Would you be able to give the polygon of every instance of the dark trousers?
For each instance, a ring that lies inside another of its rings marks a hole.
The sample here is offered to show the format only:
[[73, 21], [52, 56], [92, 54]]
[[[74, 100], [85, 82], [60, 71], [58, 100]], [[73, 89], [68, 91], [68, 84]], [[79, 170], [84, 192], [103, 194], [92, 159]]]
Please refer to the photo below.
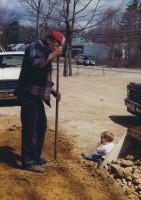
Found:
[[22, 141], [21, 150], [22, 166], [24, 167], [28, 165], [31, 165], [36, 163], [40, 157], [42, 152], [43, 146], [46, 130], [47, 124], [47, 120], [45, 112], [44, 107], [42, 100], [30, 94], [25, 92], [19, 98], [21, 106], [21, 112], [22, 132]]

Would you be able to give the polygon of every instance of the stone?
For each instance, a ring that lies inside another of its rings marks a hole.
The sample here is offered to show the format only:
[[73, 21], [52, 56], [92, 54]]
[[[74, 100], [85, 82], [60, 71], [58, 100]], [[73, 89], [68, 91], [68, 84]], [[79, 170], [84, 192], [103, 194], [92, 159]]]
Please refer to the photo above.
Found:
[[141, 191], [141, 184], [139, 184], [138, 187], [139, 191]]
[[127, 184], [122, 184], [123, 189], [126, 190], [128, 188]]
[[129, 181], [132, 181], [132, 177], [130, 176], [129, 175], [126, 179]]
[[132, 161], [128, 160], [122, 160], [121, 166], [122, 165], [125, 167], [130, 167], [134, 165], [134, 163]]
[[127, 186], [127, 181], [124, 179], [122, 179], [122, 183]]
[[132, 182], [130, 181], [128, 181], [127, 185], [130, 186], [132, 185]]
[[126, 167], [125, 170], [127, 170], [131, 172], [133, 171], [133, 167]]
[[108, 166], [106, 164], [104, 168], [108, 171]]
[[129, 195], [131, 195], [134, 191], [134, 189], [132, 188], [127, 188], [126, 190], [126, 194]]
[[109, 162], [107, 163], [108, 167], [111, 163]]
[[134, 169], [134, 173], [141, 173], [140, 169], [136, 168]]
[[127, 154], [126, 159], [132, 161], [134, 160], [134, 156], [132, 155], [128, 155]]
[[130, 176], [132, 176], [131, 170], [130, 170], [127, 168], [125, 168], [123, 173], [125, 178], [126, 178]]
[[138, 173], [133, 173], [132, 176], [132, 178], [136, 179], [140, 179], [140, 174]]
[[120, 165], [121, 164], [121, 160], [119, 159], [118, 159], [113, 163], [116, 164]]
[[135, 163], [135, 165], [141, 166], [141, 164], [140, 160], [137, 160], [133, 163]]
[[108, 166], [108, 171], [111, 171], [111, 166]]
[[121, 179], [117, 179], [117, 181], [119, 184], [123, 184], [122, 183]]
[[120, 165], [115, 164], [111, 164], [111, 172], [114, 173], [118, 174], [118, 176], [122, 176], [123, 172], [122, 167], [118, 166]]
[[134, 179], [134, 183], [137, 184], [141, 184], [141, 178], [137, 179]]
[[139, 167], [137, 166], [133, 166], [133, 168], [132, 166], [133, 170]]

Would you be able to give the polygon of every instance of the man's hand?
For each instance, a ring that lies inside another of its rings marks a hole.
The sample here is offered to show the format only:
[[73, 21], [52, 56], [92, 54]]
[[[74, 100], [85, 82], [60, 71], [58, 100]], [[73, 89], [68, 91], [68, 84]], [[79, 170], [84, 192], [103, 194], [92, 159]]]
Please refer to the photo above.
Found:
[[61, 94], [58, 92], [53, 88], [51, 88], [51, 93], [56, 99], [56, 100], [60, 101], [61, 99]]
[[54, 51], [51, 52], [48, 57], [47, 60], [45, 60], [41, 65], [40, 63], [40, 67], [43, 67], [47, 65], [50, 61], [56, 57], [61, 55], [62, 53], [63, 46], [58, 46], [60, 47], [55, 47]]
[[53, 52], [54, 56], [56, 57], [61, 55], [62, 54], [63, 46], [58, 46], [60, 47], [55, 47], [55, 50]]

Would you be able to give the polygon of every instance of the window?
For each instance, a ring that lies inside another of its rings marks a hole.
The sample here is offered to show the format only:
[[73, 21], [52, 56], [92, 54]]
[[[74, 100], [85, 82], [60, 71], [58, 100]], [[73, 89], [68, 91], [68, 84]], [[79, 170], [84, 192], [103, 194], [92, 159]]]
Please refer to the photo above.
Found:
[[25, 55], [0, 55], [0, 68], [11, 67], [21, 67], [22, 66], [23, 56]]

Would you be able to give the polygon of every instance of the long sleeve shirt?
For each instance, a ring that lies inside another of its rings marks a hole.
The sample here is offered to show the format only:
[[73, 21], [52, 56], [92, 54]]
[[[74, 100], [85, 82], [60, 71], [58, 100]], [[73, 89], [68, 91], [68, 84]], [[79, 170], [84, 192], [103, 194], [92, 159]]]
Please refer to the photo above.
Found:
[[50, 61], [46, 66], [42, 67], [39, 66], [48, 58], [48, 57], [50, 53], [49, 47], [47, 42], [44, 40], [37, 40], [33, 42], [27, 47], [27, 48], [25, 52], [21, 73], [19, 79], [19, 90], [24, 90], [36, 96], [45, 101], [50, 105], [49, 100], [50, 102], [50, 98], [51, 88], [53, 86], [52, 79], [52, 65]]
[[101, 145], [101, 146], [97, 148], [97, 153], [100, 154], [103, 159], [105, 159], [110, 152], [114, 146], [114, 143], [110, 142], [108, 143], [107, 143], [103, 145]]

